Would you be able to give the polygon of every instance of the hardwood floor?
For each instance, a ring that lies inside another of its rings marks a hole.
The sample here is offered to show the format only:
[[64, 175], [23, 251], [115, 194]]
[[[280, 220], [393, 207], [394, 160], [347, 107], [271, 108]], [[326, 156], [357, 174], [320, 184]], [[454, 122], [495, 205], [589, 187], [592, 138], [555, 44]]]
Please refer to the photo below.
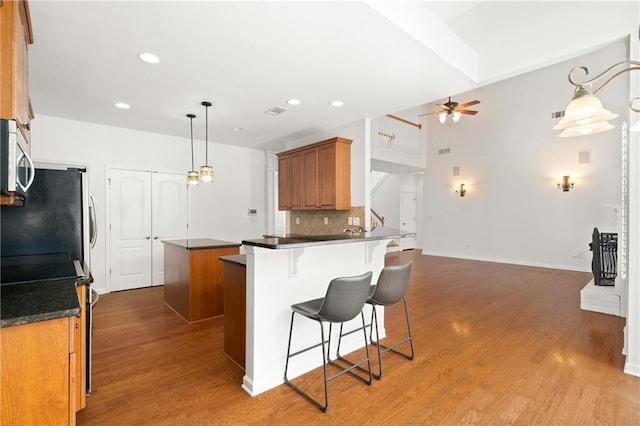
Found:
[[[329, 383], [330, 409], [325, 415], [285, 385], [252, 398], [241, 389], [243, 371], [223, 354], [223, 318], [188, 324], [162, 303], [162, 286], [102, 295], [94, 311], [93, 394], [77, 417], [79, 425], [377, 424], [394, 425], [415, 424], [438, 425], [467, 424], [494, 425], [509, 424], [532, 425], [640, 425], [640, 378], [623, 374], [623, 318], [580, 310], [579, 290], [590, 280], [590, 274], [420, 255], [416, 250], [388, 255], [389, 264], [415, 258], [408, 300], [417, 357], [412, 362], [388, 352], [383, 357], [384, 377], [369, 387], [345, 375]], [[387, 332], [391, 339], [403, 332], [403, 312], [400, 305], [387, 309]], [[303, 377], [305, 387], [322, 392], [320, 369]]]

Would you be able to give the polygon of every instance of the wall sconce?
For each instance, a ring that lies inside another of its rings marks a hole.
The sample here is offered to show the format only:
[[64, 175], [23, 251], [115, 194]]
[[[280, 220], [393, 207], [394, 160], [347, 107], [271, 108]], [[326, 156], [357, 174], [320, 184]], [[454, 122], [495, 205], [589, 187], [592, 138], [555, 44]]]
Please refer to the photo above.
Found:
[[[577, 83], [572, 74], [577, 70], [583, 70], [586, 75], [590, 74], [586, 66], [577, 66], [571, 69], [568, 76], [569, 82], [576, 87], [574, 93], [573, 99], [567, 107], [564, 116], [553, 129], [558, 130], [563, 130], [559, 137], [572, 137], [598, 133], [615, 128], [609, 121], [619, 116], [605, 109], [604, 109], [601, 102], [594, 95], [604, 88], [614, 79], [621, 74], [635, 70], [640, 70], [640, 61], [624, 61], [613, 65], [592, 79]], [[591, 91], [592, 83], [610, 75], [603, 84]], [[629, 103], [629, 107], [636, 112], [640, 112], [640, 109], [633, 108], [633, 98]]]
[[464, 183], [462, 183], [458, 185], [460, 186], [454, 187], [454, 191], [456, 195], [461, 195], [459, 196], [464, 197], [466, 193], [467, 190]]
[[557, 187], [558, 189], [562, 189], [563, 192], [567, 192], [571, 189], [574, 188], [575, 182], [571, 181], [570, 176], [566, 175], [564, 177], [563, 175], [561, 182], [557, 182]]

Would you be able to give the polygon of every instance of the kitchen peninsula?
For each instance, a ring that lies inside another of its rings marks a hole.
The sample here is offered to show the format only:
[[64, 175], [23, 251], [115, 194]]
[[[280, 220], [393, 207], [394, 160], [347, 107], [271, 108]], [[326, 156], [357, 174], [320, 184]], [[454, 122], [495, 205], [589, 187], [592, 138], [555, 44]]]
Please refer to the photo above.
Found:
[[[246, 349], [245, 372], [242, 386], [252, 397], [283, 383], [283, 377], [292, 304], [324, 296], [329, 283], [332, 278], [357, 275], [372, 270], [374, 283], [383, 268], [387, 245], [391, 241], [409, 235], [386, 227], [369, 232], [320, 236], [316, 235], [292, 235], [243, 241], [246, 257]], [[292, 351], [319, 342], [317, 324], [311, 321], [300, 321], [295, 324]], [[290, 377], [296, 377], [321, 365], [322, 356], [319, 347], [296, 358], [289, 366]], [[363, 346], [362, 338], [355, 334], [343, 339], [342, 347], [346, 353]], [[348, 323], [346, 330], [356, 328], [357, 321]], [[383, 325], [385, 315], [380, 309], [379, 320]], [[382, 327], [381, 336], [385, 335]]]
[[223, 275], [222, 264], [219, 260], [219, 256], [238, 255], [240, 244], [208, 238], [193, 238], [191, 239], [164, 240], [164, 265], [165, 269], [164, 302], [179, 315], [188, 322], [192, 322], [223, 315]]

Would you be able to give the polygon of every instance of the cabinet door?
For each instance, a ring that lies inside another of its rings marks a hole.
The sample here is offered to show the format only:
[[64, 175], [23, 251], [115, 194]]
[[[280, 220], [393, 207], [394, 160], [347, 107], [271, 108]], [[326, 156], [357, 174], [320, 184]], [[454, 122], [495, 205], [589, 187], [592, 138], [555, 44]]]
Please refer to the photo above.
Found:
[[16, 72], [17, 83], [16, 106], [16, 119], [23, 134], [30, 148], [30, 130], [31, 112], [29, 92], [28, 63], [28, 46], [30, 42], [28, 17], [26, 8], [28, 7], [26, 2], [20, 2], [19, 13], [19, 18], [16, 23], [17, 27], [17, 34], [16, 41], [17, 45]]
[[72, 385], [75, 379], [74, 360], [74, 322], [72, 318], [65, 317], [50, 320], [10, 327], [0, 328], [0, 402], [0, 420], [3, 425], [48, 425], [55, 424], [64, 425], [75, 424], [75, 409], [75, 389]]
[[318, 198], [318, 176], [319, 172], [318, 167], [318, 148], [312, 148], [302, 152], [303, 158], [303, 201], [304, 199], [303, 208], [306, 209], [315, 209], [319, 207]]
[[303, 158], [301, 152], [297, 152], [290, 155], [290, 170], [289, 177], [291, 208], [293, 210], [301, 210], [303, 206]]
[[291, 210], [291, 198], [290, 163], [290, 158], [287, 154], [278, 157], [278, 210]]
[[336, 144], [328, 144], [319, 147], [319, 164], [320, 176], [318, 181], [319, 203], [320, 207], [326, 209], [336, 207]]
[[29, 18], [28, 3], [24, 1], [10, 1], [1, 3], [0, 12], [0, 57], [0, 113], [1, 118], [16, 120], [28, 144], [27, 148], [29, 151], [30, 133], [29, 127], [32, 114], [29, 99], [28, 72], [28, 45], [32, 43], [32, 36]]

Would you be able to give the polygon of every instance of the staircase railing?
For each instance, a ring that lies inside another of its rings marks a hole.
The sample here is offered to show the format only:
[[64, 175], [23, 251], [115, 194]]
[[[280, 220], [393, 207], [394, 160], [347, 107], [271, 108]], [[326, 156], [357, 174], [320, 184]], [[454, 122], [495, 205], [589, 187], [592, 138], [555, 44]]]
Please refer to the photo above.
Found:
[[[379, 214], [373, 209], [371, 208], [372, 217], [371, 222], [371, 230], [375, 229], [379, 222], [381, 227], [384, 227], [384, 223], [385, 221], [384, 217]], [[376, 219], [378, 220], [374, 220], [374, 218]]]

